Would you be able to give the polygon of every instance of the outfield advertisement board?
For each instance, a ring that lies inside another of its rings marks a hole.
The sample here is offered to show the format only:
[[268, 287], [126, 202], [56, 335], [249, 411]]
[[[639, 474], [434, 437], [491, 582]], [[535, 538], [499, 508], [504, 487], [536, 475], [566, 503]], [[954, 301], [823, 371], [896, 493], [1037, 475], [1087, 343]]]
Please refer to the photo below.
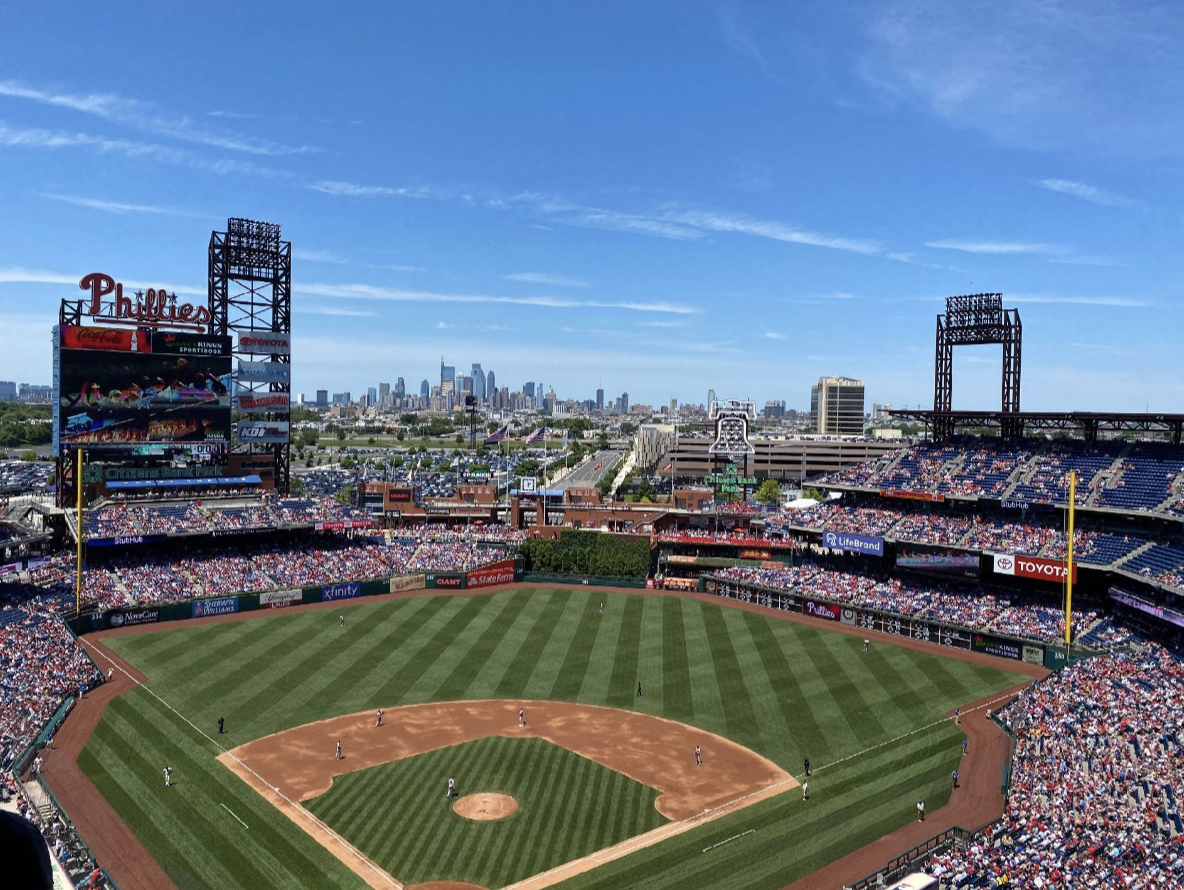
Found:
[[433, 588], [460, 589], [464, 587], [465, 576], [461, 574], [428, 573], [425, 577], [426, 587]]
[[154, 543], [166, 540], [168, 536], [162, 535], [133, 535], [108, 538], [91, 538], [85, 539], [84, 543], [88, 546], [102, 547], [109, 546], [131, 546]]
[[288, 414], [290, 409], [290, 393], [240, 393], [234, 396], [234, 407], [238, 410], [250, 414], [262, 414], [269, 413]]
[[811, 600], [805, 600], [803, 613], [807, 615], [829, 621], [839, 621], [841, 616], [839, 606], [833, 604]]
[[394, 593], [424, 589], [426, 582], [425, 574], [418, 574], [394, 576], [389, 579], [389, 592]]
[[160, 622], [160, 607], [149, 607], [142, 609], [107, 613], [107, 626], [112, 629], [128, 626], [134, 626]]
[[980, 633], [973, 633], [971, 643], [972, 651], [979, 652], [1015, 660], [1022, 660], [1024, 644]]
[[964, 580], [975, 581], [979, 579], [980, 557], [976, 554], [969, 554], [957, 551], [938, 549], [929, 550], [911, 545], [901, 545], [896, 558], [897, 568], [954, 580]]
[[[996, 574], [1061, 583], [1065, 581], [1068, 574], [1066, 561], [1031, 556], [1000, 553], [992, 553], [993, 569]], [[1078, 567], [1075, 563], [1073, 570], [1073, 582], [1077, 583]]]
[[361, 596], [362, 592], [362, 586], [360, 582], [350, 582], [341, 584], [325, 585], [321, 587], [321, 597], [322, 601], [331, 601], [355, 598]]
[[884, 557], [884, 541], [882, 537], [827, 530], [822, 534], [822, 545], [828, 549]]
[[240, 360], [237, 365], [237, 370], [235, 376], [237, 380], [244, 383], [252, 382], [286, 384], [290, 382], [291, 365], [286, 363], [266, 361], [259, 362]]
[[491, 586], [514, 582], [514, 561], [511, 559], [499, 561], [475, 570], [466, 573], [465, 589]]
[[192, 618], [198, 618], [239, 612], [239, 597], [230, 596], [196, 601], [192, 603]]
[[372, 528], [374, 524], [372, 520], [365, 519], [363, 520], [348, 520], [340, 521], [320, 522], [314, 523], [314, 529], [318, 531], [340, 531], [356, 529], [365, 529]]
[[273, 609], [286, 607], [298, 604], [302, 601], [302, 589], [287, 589], [289, 590], [272, 591], [259, 594], [259, 607]]

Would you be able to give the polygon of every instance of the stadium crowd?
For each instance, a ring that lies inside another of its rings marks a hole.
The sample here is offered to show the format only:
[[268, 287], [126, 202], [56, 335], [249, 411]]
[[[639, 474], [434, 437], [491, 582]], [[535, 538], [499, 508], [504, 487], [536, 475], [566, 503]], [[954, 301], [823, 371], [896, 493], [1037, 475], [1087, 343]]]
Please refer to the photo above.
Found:
[[1121, 888], [1136, 890], [1184, 886], [1184, 830], [1180, 810], [1184, 782], [1184, 668], [1176, 656], [1153, 643], [1139, 654], [1108, 655], [1079, 662], [1026, 691], [997, 715], [1016, 737], [1011, 786], [1004, 816], [965, 849], [935, 857], [926, 870], [946, 887]]
[[[1018, 595], [994, 593], [979, 585], [941, 584], [903, 576], [880, 577], [836, 567], [820, 561], [808, 560], [799, 565], [770, 567], [732, 567], [716, 570], [715, 577], [736, 582], [745, 582], [777, 590], [788, 591], [837, 603], [874, 609], [926, 620], [1042, 642], [1054, 642], [1064, 638], [1063, 610], [1037, 601], [1025, 601]], [[1073, 617], [1074, 636], [1085, 633], [1100, 617], [1095, 611], [1076, 611]]]

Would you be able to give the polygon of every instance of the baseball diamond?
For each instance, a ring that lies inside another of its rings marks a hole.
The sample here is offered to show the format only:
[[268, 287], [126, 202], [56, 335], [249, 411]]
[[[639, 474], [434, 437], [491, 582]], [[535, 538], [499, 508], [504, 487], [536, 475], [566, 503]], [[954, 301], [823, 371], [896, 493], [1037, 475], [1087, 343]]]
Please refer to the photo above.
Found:
[[[706, 597], [520, 586], [480, 594], [399, 594], [350, 604], [346, 624], [339, 627], [340, 603], [271, 613], [222, 615], [170, 628], [127, 628], [86, 638], [100, 664], [115, 663], [140, 680], [110, 702], [77, 763], [178, 888], [399, 887], [404, 879], [435, 887], [684, 888], [780, 888], [911, 822], [910, 800], [922, 795], [934, 813], [950, 798], [950, 770], [966, 769], [960, 745], [973, 702], [992, 701], [1029, 678], [981, 656], [882, 640], [865, 654], [858, 634]], [[806, 757], [812, 764], [809, 797], [771, 792], [714, 818], [690, 821], [692, 807], [670, 805], [672, 787], [718, 787], [699, 799], [709, 809], [770, 786], [792, 787]], [[481, 823], [462, 820], [440, 794], [453, 773], [459, 795], [496, 791], [516, 798], [520, 810], [507, 819]], [[539, 816], [539, 800], [555, 805], [565, 827], [540, 841], [515, 839], [513, 828]], [[766, 772], [745, 790], [727, 780], [725, 749], [746, 754]], [[318, 843], [280, 805], [286, 801], [321, 821]], [[173, 765], [173, 788], [159, 787], [159, 762]], [[575, 860], [581, 868], [558, 874], [548, 870]], [[654, 830], [668, 832], [649, 845], [641, 840]], [[962, 727], [947, 717], [961, 706]]]

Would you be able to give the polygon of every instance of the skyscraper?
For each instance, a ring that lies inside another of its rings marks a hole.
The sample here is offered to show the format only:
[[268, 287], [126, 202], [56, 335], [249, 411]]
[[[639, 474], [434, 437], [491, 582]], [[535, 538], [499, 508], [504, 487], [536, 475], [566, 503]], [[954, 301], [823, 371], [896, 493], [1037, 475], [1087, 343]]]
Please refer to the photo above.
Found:
[[380, 383], [378, 389], [378, 405], [384, 408], [390, 405], [390, 383]]
[[430, 397], [430, 384], [427, 379], [423, 379], [420, 388], [420, 394], [421, 398], [426, 399]]
[[862, 435], [864, 431], [864, 420], [865, 386], [863, 381], [844, 377], [822, 377], [811, 390], [811, 419], [816, 432], [825, 435]]
[[368, 387], [367, 392], [367, 407], [373, 407], [377, 404], [378, 396], [378, 390], [374, 387]]
[[483, 401], [486, 397], [486, 380], [484, 372], [480, 363], [473, 363], [471, 371], [472, 385], [471, 392], [479, 401]]
[[598, 411], [603, 411], [604, 407], [604, 389], [599, 387], [596, 391], [596, 406]]
[[487, 373], [487, 383], [486, 392], [487, 398], [492, 399], [498, 391], [495, 384], [495, 375], [492, 369]]
[[531, 399], [535, 398], [535, 383], [527, 381], [529, 382], [524, 383], [522, 392], [525, 397]]
[[316, 401], [315, 403], [317, 407], [323, 408], [328, 406], [328, 391], [323, 389], [318, 389], [316, 392]]
[[406, 390], [404, 378], [398, 377], [395, 385], [394, 392], [395, 397], [400, 398], [400, 399], [406, 396]]

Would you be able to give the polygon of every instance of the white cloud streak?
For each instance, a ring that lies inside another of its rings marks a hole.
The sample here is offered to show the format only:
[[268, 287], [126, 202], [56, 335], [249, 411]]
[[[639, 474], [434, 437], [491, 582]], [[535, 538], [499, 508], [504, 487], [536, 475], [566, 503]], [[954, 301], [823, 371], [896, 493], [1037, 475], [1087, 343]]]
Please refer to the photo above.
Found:
[[332, 180], [320, 180], [308, 185], [310, 189], [330, 195], [341, 197], [392, 197], [425, 198], [434, 197], [433, 193], [428, 188], [409, 188], [365, 185], [346, 181]]
[[308, 314], [328, 316], [349, 317], [376, 317], [377, 313], [372, 311], [358, 310], [329, 306], [317, 306], [301, 307], [297, 306], [295, 310], [298, 314]]
[[978, 241], [955, 239], [945, 239], [936, 241], [926, 242], [926, 247], [955, 250], [978, 254], [1021, 255], [1055, 255], [1067, 253], [1065, 248], [1057, 245], [1044, 243], [988, 241]]
[[243, 135], [209, 130], [196, 127], [188, 117], [171, 117], [157, 112], [151, 104], [110, 93], [78, 93], [58, 92], [31, 87], [14, 80], [0, 80], [0, 97], [28, 100], [36, 103], [70, 110], [168, 138], [244, 153], [269, 156], [279, 156], [308, 153], [318, 150], [309, 146], [290, 146]]
[[119, 214], [134, 213], [152, 214], [192, 218], [206, 218], [204, 214], [151, 205], [144, 205], [90, 198], [79, 196], [35, 192], [40, 197], [90, 209]]
[[1113, 207], [1128, 208], [1135, 206], [1137, 202], [1129, 198], [1103, 190], [1099, 188], [1075, 181], [1059, 179], [1043, 179], [1038, 182], [1039, 187], [1052, 191], [1072, 196], [1096, 204]]
[[[44, 284], [67, 285], [77, 289], [79, 280], [94, 269], [73, 273], [39, 270], [31, 270], [20, 267], [0, 267], [0, 284]], [[116, 279], [122, 282], [126, 288], [138, 289], [157, 288], [183, 295], [204, 297], [208, 296], [208, 288], [189, 285], [170, 284], [159, 281], [127, 280], [115, 275]]]
[[701, 210], [667, 211], [663, 219], [684, 225], [711, 231], [743, 234], [785, 242], [847, 251], [867, 255], [874, 255], [883, 253], [883, 246], [877, 241], [824, 234], [808, 231], [781, 222], [756, 219], [740, 215]]
[[583, 280], [546, 273], [512, 273], [501, 276], [504, 280], [527, 283], [573, 288], [590, 288], [590, 283]]

